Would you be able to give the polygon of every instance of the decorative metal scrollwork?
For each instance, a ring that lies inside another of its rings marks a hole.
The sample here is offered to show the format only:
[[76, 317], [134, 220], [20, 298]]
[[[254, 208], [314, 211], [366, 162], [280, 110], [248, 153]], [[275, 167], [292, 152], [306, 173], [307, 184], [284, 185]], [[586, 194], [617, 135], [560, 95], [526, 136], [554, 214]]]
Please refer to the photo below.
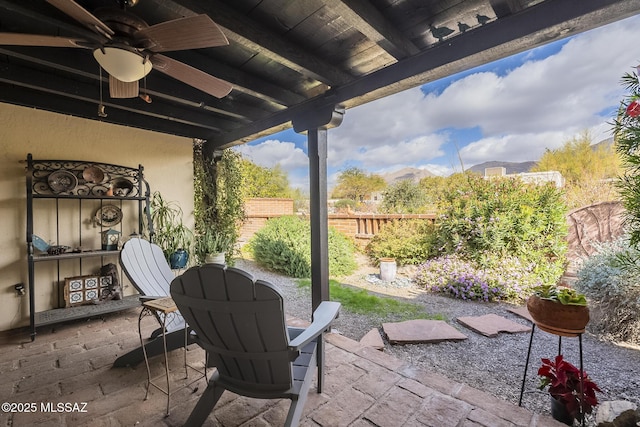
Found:
[[140, 189], [143, 182], [145, 185], [142, 191], [146, 188], [146, 183], [143, 178], [141, 169], [131, 168], [112, 164], [80, 161], [54, 160], [33, 160], [30, 164], [32, 176], [32, 189], [34, 195], [51, 196], [108, 197], [134, 198], [143, 196]]

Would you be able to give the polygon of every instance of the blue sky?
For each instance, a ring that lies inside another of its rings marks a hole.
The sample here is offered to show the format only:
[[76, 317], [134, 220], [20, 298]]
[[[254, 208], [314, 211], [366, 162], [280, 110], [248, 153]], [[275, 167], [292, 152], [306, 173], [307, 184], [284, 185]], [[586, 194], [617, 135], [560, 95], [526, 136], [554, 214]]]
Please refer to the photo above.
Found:
[[[568, 140], [588, 130], [595, 143], [611, 136], [611, 122], [624, 91], [620, 83], [621, 76], [640, 63], [640, 15], [630, 18], [488, 64], [348, 110], [340, 127], [330, 129], [328, 137], [328, 170], [330, 187], [341, 170], [355, 166], [372, 173], [387, 173], [406, 167], [424, 168], [438, 175], [444, 176], [476, 164], [493, 160], [519, 162], [539, 159], [545, 150], [559, 148]], [[288, 174], [291, 185], [308, 189], [308, 159], [306, 153], [306, 136], [287, 130], [238, 147], [245, 157], [262, 166], [272, 167], [278, 164]]]

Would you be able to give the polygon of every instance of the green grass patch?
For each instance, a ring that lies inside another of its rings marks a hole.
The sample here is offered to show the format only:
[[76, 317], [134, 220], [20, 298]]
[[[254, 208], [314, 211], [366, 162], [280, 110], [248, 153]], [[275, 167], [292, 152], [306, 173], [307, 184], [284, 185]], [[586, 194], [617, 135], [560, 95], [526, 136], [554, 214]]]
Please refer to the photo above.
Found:
[[[343, 308], [353, 313], [368, 315], [373, 315], [385, 319], [391, 319], [394, 321], [400, 321], [414, 319], [446, 320], [442, 314], [430, 314], [425, 311], [423, 306], [417, 303], [405, 302], [392, 298], [375, 296], [365, 290], [343, 285], [332, 279], [329, 282], [331, 300], [341, 303]], [[298, 279], [298, 286], [302, 288], [310, 288], [311, 284], [311, 279]]]

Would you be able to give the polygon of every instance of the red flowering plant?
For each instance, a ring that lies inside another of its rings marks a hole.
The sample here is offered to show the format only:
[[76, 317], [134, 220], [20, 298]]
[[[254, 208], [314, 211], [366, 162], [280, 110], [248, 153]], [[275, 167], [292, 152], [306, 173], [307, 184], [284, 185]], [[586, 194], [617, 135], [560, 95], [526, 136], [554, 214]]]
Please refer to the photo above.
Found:
[[[540, 390], [548, 386], [551, 396], [563, 403], [568, 413], [576, 419], [581, 420], [584, 414], [590, 414], [592, 410], [598, 403], [595, 393], [596, 391], [601, 392], [599, 388], [589, 377], [586, 372], [580, 370], [570, 363], [564, 360], [562, 355], [557, 355], [554, 361], [544, 358], [542, 360], [542, 365], [537, 372], [541, 378]], [[581, 376], [584, 388], [582, 393]]]

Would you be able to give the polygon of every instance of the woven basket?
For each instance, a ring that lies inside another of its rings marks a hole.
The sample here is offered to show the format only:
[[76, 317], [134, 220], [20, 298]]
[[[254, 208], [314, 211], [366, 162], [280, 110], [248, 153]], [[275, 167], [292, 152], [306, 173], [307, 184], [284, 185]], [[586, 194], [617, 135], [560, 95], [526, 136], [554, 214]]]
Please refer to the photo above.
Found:
[[536, 296], [531, 296], [527, 301], [527, 308], [536, 325], [541, 329], [547, 332], [557, 335], [573, 337], [585, 332], [585, 328], [589, 321], [589, 310], [587, 306], [565, 305], [558, 302], [540, 298]]

